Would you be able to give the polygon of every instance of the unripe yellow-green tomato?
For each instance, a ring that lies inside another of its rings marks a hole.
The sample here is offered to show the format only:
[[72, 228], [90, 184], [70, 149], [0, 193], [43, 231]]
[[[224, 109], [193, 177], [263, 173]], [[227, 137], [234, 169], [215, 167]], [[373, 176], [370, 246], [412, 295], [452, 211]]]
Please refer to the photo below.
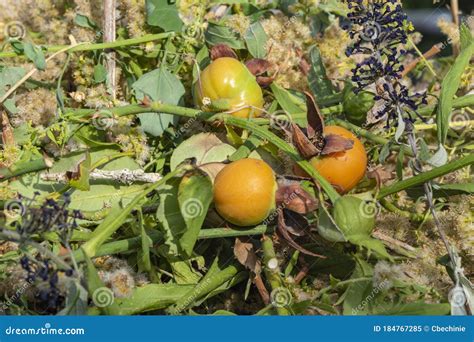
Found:
[[207, 98], [213, 101], [220, 101], [224, 100], [228, 102], [232, 116], [246, 118], [253, 117], [257, 117], [261, 115], [264, 103], [262, 91], [254, 76], [243, 63], [234, 58], [226, 57], [222, 57], [215, 60], [202, 71], [200, 77], [200, 82], [196, 82], [194, 90], [198, 106], [203, 106], [203, 99]]
[[274, 172], [268, 164], [261, 160], [249, 158], [245, 158], [231, 163], [225, 166], [217, 175], [214, 182], [214, 202], [217, 212], [225, 219], [231, 223], [240, 226], [251, 226], [260, 223], [268, 217], [275, 208], [275, 194], [278, 186], [276, 181]]

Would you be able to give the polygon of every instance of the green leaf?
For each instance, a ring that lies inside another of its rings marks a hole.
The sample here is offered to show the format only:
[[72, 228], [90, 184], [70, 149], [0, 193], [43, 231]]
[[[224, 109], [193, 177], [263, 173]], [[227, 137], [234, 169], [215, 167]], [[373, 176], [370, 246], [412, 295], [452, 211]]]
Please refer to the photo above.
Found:
[[0, 70], [0, 96], [3, 96], [5, 94], [9, 87], [17, 83], [25, 74], [26, 73], [24, 68], [18, 67], [1, 67]]
[[86, 315], [87, 313], [88, 291], [81, 285], [80, 281], [74, 279], [70, 279], [67, 284], [67, 288], [65, 302], [65, 307], [61, 311], [57, 313], [58, 316], [63, 315]]
[[91, 158], [89, 153], [87, 152], [84, 160], [79, 163], [77, 171], [77, 174], [72, 177], [69, 181], [69, 185], [79, 190], [84, 191], [90, 191], [89, 177], [91, 166]]
[[470, 28], [464, 23], [462, 23], [460, 27], [460, 37], [461, 49], [469, 48], [468, 47], [470, 43], [471, 45], [474, 41]]
[[[130, 297], [124, 298], [117, 298], [115, 302], [118, 308], [114, 314], [119, 315], [130, 315], [137, 314], [149, 311], [163, 309], [175, 303], [175, 302], [189, 291], [193, 289], [193, 285], [161, 284], [148, 284], [136, 288]], [[89, 310], [89, 315], [97, 314], [97, 309], [94, 308]]]
[[36, 68], [43, 71], [46, 67], [46, 64], [45, 57], [40, 47], [34, 45], [28, 42], [24, 42], [24, 52], [27, 58], [33, 62]]
[[225, 160], [237, 150], [234, 147], [221, 141], [214, 133], [200, 133], [192, 136], [180, 144], [174, 151], [170, 160], [170, 167], [173, 171], [180, 163], [189, 158], [195, 158], [197, 166], [198, 165], [215, 162], [221, 162]]
[[[363, 301], [366, 300], [367, 296], [372, 290], [372, 279], [367, 279], [351, 283], [347, 288], [344, 294], [343, 311], [343, 315], [366, 315], [369, 311], [369, 305]], [[356, 266], [351, 276], [351, 279], [358, 279], [372, 276], [372, 267], [363, 260], [356, 259], [357, 261]]]
[[86, 264], [86, 274], [87, 284], [89, 295], [92, 299], [93, 303], [99, 307], [101, 312], [107, 315], [112, 315], [116, 313], [117, 306], [114, 302], [114, 296], [112, 291], [105, 286], [98, 274], [97, 270], [94, 265], [90, 258], [84, 255], [84, 259]]
[[98, 25], [91, 19], [87, 16], [80, 14], [76, 14], [74, 21], [75, 24], [81, 27], [87, 28], [95, 30], [98, 29]]
[[349, 241], [354, 244], [367, 249], [369, 252], [372, 251], [376, 253], [381, 257], [386, 259], [393, 260], [392, 256], [388, 253], [384, 245], [380, 240], [374, 239], [369, 236], [363, 235], [351, 235], [347, 237]]
[[181, 253], [179, 246], [179, 239], [186, 229], [186, 224], [181, 214], [178, 199], [178, 195], [179, 179], [171, 179], [159, 189], [159, 204], [156, 214], [156, 218], [158, 222], [158, 227], [163, 233], [164, 240], [162, 245], [159, 248], [163, 255], [166, 255], [175, 257], [179, 257]]
[[309, 72], [308, 77], [309, 86], [316, 99], [316, 101], [320, 98], [332, 95], [336, 92], [331, 82], [327, 76], [325, 67], [322, 60], [318, 47], [314, 45], [311, 47], [309, 55], [311, 67]]
[[436, 120], [437, 120], [437, 131], [438, 141], [440, 145], [444, 145], [446, 141], [447, 137], [453, 104], [454, 97], [460, 85], [462, 75], [469, 64], [471, 58], [474, 53], [474, 43], [472, 37], [469, 32], [469, 38], [467, 34], [465, 27], [462, 31], [462, 40], [464, 48], [463, 48], [441, 83], [441, 89]]
[[267, 52], [266, 49], [267, 40], [267, 36], [260, 21], [258, 21], [249, 26], [249, 27], [245, 33], [244, 37], [245, 43], [246, 41], [247, 48], [252, 56], [256, 58], [264, 58]]
[[443, 145], [440, 144], [436, 153], [427, 160], [427, 163], [435, 167], [439, 167], [446, 164], [448, 160], [448, 154], [446, 150]]
[[192, 259], [187, 259], [189, 260], [184, 260], [170, 261], [170, 265], [172, 270], [173, 276], [174, 281], [178, 284], [197, 284], [200, 280], [202, 278], [202, 274], [201, 274], [195, 270], [192, 265]]
[[98, 64], [94, 66], [94, 82], [97, 83], [101, 83], [106, 81], [107, 77], [107, 71], [104, 65], [102, 64]]
[[140, 231], [141, 238], [141, 250], [139, 256], [139, 264], [143, 270], [150, 272], [151, 268], [150, 251], [150, 247], [152, 247], [153, 243], [152, 239], [149, 237], [145, 229], [145, 226], [143, 220], [143, 216], [141, 211], [140, 209], [138, 219], [140, 220], [140, 224], [141, 232]]
[[[165, 67], [162, 67], [145, 74], [132, 85], [134, 91], [138, 100], [143, 100], [146, 95], [153, 101], [160, 101], [167, 104], [176, 105], [180, 103], [185, 92], [184, 87], [179, 79], [168, 71]], [[161, 136], [165, 129], [172, 123], [176, 124], [179, 118], [178, 116], [160, 113], [143, 113], [138, 115], [143, 130], [148, 133], [155, 136]]]
[[146, 11], [147, 23], [152, 26], [157, 26], [161, 28], [165, 31], [173, 31], [178, 32], [182, 30], [183, 23], [179, 16], [178, 10], [176, 6], [176, 2], [167, 0], [146, 0]]
[[178, 193], [178, 199], [180, 210], [186, 225], [186, 230], [179, 240], [182, 249], [187, 256], [191, 256], [200, 231], [208, 210], [210, 204], [213, 198], [212, 183], [210, 179], [207, 175], [200, 172], [193, 173], [195, 174], [185, 176], [180, 183]]
[[222, 44], [226, 44], [230, 47], [236, 49], [244, 49], [245, 47], [243, 42], [238, 38], [237, 34], [228, 27], [219, 25], [214, 23], [209, 23], [208, 27], [205, 33], [205, 39], [207, 43], [211, 45]]

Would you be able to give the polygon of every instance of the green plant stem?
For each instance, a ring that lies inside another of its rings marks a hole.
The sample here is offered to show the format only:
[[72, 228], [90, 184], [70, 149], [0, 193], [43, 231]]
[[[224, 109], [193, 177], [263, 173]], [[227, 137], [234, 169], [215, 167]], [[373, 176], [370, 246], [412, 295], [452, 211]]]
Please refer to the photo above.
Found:
[[11, 178], [16, 177], [23, 175], [27, 173], [35, 172], [44, 170], [50, 167], [52, 163], [50, 160], [43, 158], [39, 158], [26, 162], [17, 163], [10, 168], [0, 168], [0, 180], [2, 181], [7, 180]]
[[222, 270], [219, 270], [219, 260], [217, 257], [206, 274], [195, 287], [178, 300], [176, 302], [174, 306], [168, 309], [170, 314], [178, 314], [187, 309], [193, 306], [196, 301], [210, 293], [226, 282], [230, 280], [235, 276], [236, 276], [240, 269], [232, 264]]
[[425, 215], [421, 215], [416, 213], [412, 213], [401, 209], [386, 199], [382, 197], [379, 201], [382, 206], [389, 211], [399, 215], [407, 218], [413, 221], [419, 222], [423, 221]]
[[[175, 34], [172, 32], [166, 32], [168, 33], [151, 34], [136, 38], [127, 39], [104, 43], [94, 43], [82, 44], [69, 50], [68, 52], [79, 52], [101, 50], [109, 49], [113, 49], [126, 46], [137, 45], [153, 41], [165, 39], [170, 37]], [[46, 52], [51, 53], [57, 52], [68, 47], [68, 45], [56, 45], [52, 46], [46, 47]], [[0, 52], [0, 58], [18, 57], [24, 55], [14, 52]]]
[[431, 170], [421, 173], [415, 176], [393, 184], [385, 187], [381, 188], [378, 194], [377, 199], [381, 199], [385, 197], [398, 192], [415, 186], [422, 185], [428, 181], [440, 177], [449, 173], [470, 165], [474, 164], [474, 154], [471, 154], [456, 160], [450, 162], [440, 167], [435, 168]]
[[182, 167], [179, 167], [175, 170], [169, 173], [160, 180], [146, 188], [146, 189], [135, 197], [117, 216], [109, 215], [93, 232], [90, 239], [81, 247], [88, 257], [92, 257], [96, 255], [97, 251], [100, 247], [123, 223], [127, 217], [138, 204], [146, 198], [146, 196], [156, 189], [164, 184], [170, 179], [189, 169], [189, 164]]
[[[360, 127], [346, 121], [339, 119], [334, 118], [333, 120], [335, 124], [345, 128], [353, 132], [357, 135], [361, 136], [375, 143], [384, 145], [390, 142], [390, 140], [382, 137], [378, 135], [372, 133]], [[402, 149], [406, 155], [412, 156], [413, 154], [410, 148], [405, 145], [401, 145], [393, 144], [391, 147], [396, 150]]]
[[[460, 97], [453, 100], [453, 109], [457, 109], [474, 106], [474, 95], [466, 95], [461, 97]], [[427, 107], [420, 108], [418, 111], [419, 114], [423, 116], [427, 116], [434, 113], [437, 107], [438, 106], [425, 106]]]
[[[264, 265], [263, 266], [266, 278], [271, 287], [272, 291], [280, 291], [283, 287], [282, 281], [280, 275], [280, 270], [278, 266], [273, 269], [268, 266], [270, 261], [277, 260], [276, 255], [273, 244], [272, 239], [267, 236], [262, 236], [263, 261]], [[277, 305], [276, 310], [279, 315], [290, 315], [289, 310], [285, 307]]]
[[[233, 237], [256, 235], [271, 234], [274, 229], [265, 225], [261, 225], [256, 227], [247, 229], [219, 228], [202, 229], [199, 233], [198, 239], [202, 240], [205, 239], [209, 239]], [[93, 257], [97, 257], [122, 253], [141, 247], [141, 236], [115, 241], [103, 244], [97, 251]], [[151, 238], [153, 244], [163, 241], [163, 234], [158, 231], [149, 231], [147, 235]], [[87, 233], [81, 232], [83, 234], [73, 235], [73, 239], [76, 238], [76, 241], [87, 241], [90, 237], [91, 233]], [[74, 255], [76, 259], [79, 262], [83, 261], [83, 253], [76, 251]], [[55, 241], [57, 237], [50, 235], [51, 241]]]
[[[113, 115], [122, 116], [153, 112], [170, 114], [199, 119], [211, 122], [216, 121], [221, 121], [229, 125], [242, 128], [248, 130], [260, 138], [267, 140], [286, 153], [305, 171], [317, 182], [326, 193], [331, 201], [335, 202], [340, 196], [330, 183], [313, 168], [308, 161], [304, 160], [298, 153], [295, 148], [271, 132], [255, 123], [258, 119], [245, 119], [239, 118], [223, 113], [219, 114], [207, 112], [195, 109], [172, 105], [165, 104], [158, 102], [152, 102], [149, 106], [133, 105], [108, 109]], [[81, 109], [79, 110], [67, 110], [66, 115], [79, 120], [84, 120], [98, 111]]]

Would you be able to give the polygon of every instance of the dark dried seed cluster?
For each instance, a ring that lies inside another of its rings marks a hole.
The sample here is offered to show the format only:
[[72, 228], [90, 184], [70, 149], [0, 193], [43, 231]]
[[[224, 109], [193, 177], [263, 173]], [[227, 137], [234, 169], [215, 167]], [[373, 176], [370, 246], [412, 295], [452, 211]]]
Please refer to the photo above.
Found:
[[61, 203], [49, 198], [39, 207], [33, 207], [32, 204], [35, 198], [40, 193], [35, 193], [35, 197], [28, 201], [22, 201], [22, 205], [25, 206], [23, 215], [21, 221], [15, 222], [17, 231], [22, 238], [28, 238], [33, 234], [42, 234], [40, 233], [55, 231], [59, 236], [62, 242], [68, 242], [73, 231], [77, 226], [76, 220], [81, 217], [80, 211], [76, 210], [69, 211], [68, 207], [71, 201], [69, 194], [64, 194]]
[[[15, 223], [16, 229], [22, 240], [29, 240], [33, 234], [39, 234], [47, 232], [54, 232], [58, 234], [60, 240], [63, 245], [68, 245], [73, 231], [77, 226], [76, 220], [82, 217], [81, 213], [76, 210], [71, 211], [67, 208], [71, 202], [69, 194], [64, 194], [60, 202], [50, 199], [46, 200], [40, 207], [32, 206], [39, 193], [35, 193], [35, 196], [31, 199], [20, 198], [23, 212], [22, 218]], [[59, 306], [62, 300], [58, 284], [59, 277], [57, 272], [63, 272], [67, 276], [71, 276], [75, 273], [72, 268], [63, 271], [59, 271], [52, 261], [45, 256], [38, 253], [35, 257], [24, 255], [20, 260], [21, 267], [27, 272], [26, 281], [31, 284], [42, 285], [38, 289], [37, 299], [47, 306], [48, 310], [56, 310]]]
[[352, 71], [352, 80], [357, 86], [353, 89], [356, 94], [370, 86], [376, 84], [382, 86], [377, 88], [378, 94], [374, 100], [383, 100], [383, 105], [376, 114], [377, 118], [386, 117], [387, 123], [386, 127], [389, 128], [392, 120], [396, 125], [398, 121], [398, 115], [403, 113], [403, 119], [413, 123], [416, 117], [421, 117], [416, 113], [420, 104], [426, 104], [426, 94], [410, 94], [407, 87], [400, 83], [401, 74], [404, 69], [400, 61], [401, 57], [408, 52], [399, 46], [406, 44], [408, 39], [405, 24], [407, 17], [398, 0], [376, 0], [364, 2], [363, 0], [349, 0], [347, 5], [351, 11], [348, 15], [351, 25], [346, 27], [355, 44], [346, 50], [346, 55], [359, 54], [367, 55]]

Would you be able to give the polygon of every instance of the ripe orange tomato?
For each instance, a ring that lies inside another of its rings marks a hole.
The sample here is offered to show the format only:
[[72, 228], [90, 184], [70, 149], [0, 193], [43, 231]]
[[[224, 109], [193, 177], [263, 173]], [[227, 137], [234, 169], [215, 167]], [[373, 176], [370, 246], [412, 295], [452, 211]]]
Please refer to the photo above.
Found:
[[[195, 83], [195, 93], [198, 106], [203, 106], [203, 99], [208, 97], [211, 101], [222, 100], [227, 100], [231, 107], [232, 115], [238, 117], [247, 118], [260, 116], [262, 111], [255, 108], [263, 108], [264, 103], [262, 91], [255, 78], [243, 63], [231, 57], [222, 57], [215, 60], [202, 71], [200, 77], [200, 82]], [[237, 109], [246, 106], [252, 106], [253, 108], [247, 108]]]
[[336, 188], [340, 193], [345, 193], [353, 189], [364, 176], [366, 171], [367, 163], [367, 155], [364, 147], [360, 140], [352, 133], [344, 128], [339, 126], [327, 126], [324, 130], [324, 135], [335, 134], [354, 141], [353, 148], [342, 152], [338, 152], [323, 156], [314, 157], [310, 161], [314, 168]]
[[214, 181], [214, 202], [216, 210], [223, 218], [232, 223], [239, 226], [248, 226], [255, 225], [263, 221], [275, 209], [275, 195], [277, 188], [277, 183], [275, 179], [275, 175], [271, 167], [263, 161], [258, 159], [246, 158], [231, 163], [225, 166], [217, 175]]

